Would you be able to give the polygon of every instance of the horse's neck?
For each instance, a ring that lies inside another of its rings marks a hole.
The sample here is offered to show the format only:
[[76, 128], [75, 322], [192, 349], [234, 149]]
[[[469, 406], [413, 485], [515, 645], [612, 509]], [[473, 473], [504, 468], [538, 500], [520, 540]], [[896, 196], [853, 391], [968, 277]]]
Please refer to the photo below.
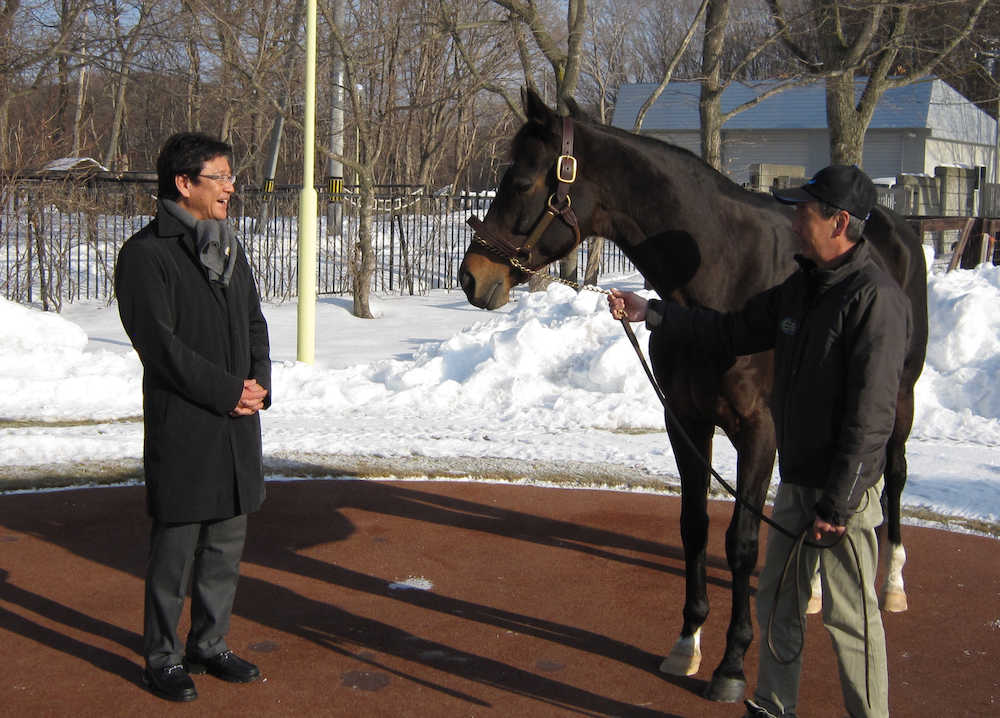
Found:
[[602, 177], [604, 233], [622, 249], [645, 278], [663, 296], [676, 293], [689, 302], [729, 308], [740, 306], [752, 294], [782, 281], [792, 269], [795, 246], [788, 216], [767, 199], [734, 186], [692, 154], [663, 143], [633, 141], [595, 127], [591, 139], [600, 155], [598, 162], [606, 171]]
[[648, 208], [640, 219], [628, 205], [617, 209], [616, 231], [612, 239], [629, 257], [637, 268], [661, 296], [674, 295], [686, 302], [730, 309], [738, 308], [753, 294], [781, 282], [794, 268], [795, 243], [787, 218], [751, 201], [742, 201], [740, 197], [661, 185], [664, 198], [660, 208]]

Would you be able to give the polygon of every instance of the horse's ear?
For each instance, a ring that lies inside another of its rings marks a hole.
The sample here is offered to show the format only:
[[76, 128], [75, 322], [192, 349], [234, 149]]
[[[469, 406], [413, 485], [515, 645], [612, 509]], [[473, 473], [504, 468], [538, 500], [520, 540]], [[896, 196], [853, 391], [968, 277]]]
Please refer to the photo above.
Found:
[[526, 118], [530, 122], [536, 122], [543, 125], [548, 125], [554, 115], [552, 111], [545, 103], [533, 88], [522, 88], [521, 93], [522, 103]]

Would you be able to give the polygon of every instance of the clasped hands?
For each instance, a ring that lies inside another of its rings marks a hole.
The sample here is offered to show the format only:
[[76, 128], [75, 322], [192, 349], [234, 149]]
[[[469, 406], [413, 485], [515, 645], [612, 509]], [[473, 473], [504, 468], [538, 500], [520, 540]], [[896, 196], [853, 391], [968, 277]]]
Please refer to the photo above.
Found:
[[251, 378], [243, 380], [243, 390], [240, 398], [235, 408], [228, 413], [233, 417], [248, 416], [258, 412], [264, 407], [264, 400], [267, 395], [268, 391], [258, 384], [256, 380]]

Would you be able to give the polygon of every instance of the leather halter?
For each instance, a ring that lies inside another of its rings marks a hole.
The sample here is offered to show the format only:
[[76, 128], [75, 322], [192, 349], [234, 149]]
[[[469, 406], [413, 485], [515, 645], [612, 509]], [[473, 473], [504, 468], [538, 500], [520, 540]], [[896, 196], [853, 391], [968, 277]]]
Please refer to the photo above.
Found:
[[516, 245], [485, 224], [475, 215], [470, 216], [466, 222], [475, 230], [474, 238], [490, 250], [507, 260], [515, 267], [529, 271], [536, 271], [547, 264], [547, 260], [536, 266], [526, 265], [533, 248], [554, 218], [559, 217], [573, 230], [575, 238], [574, 248], [580, 244], [581, 238], [577, 217], [571, 207], [569, 187], [577, 178], [577, 161], [573, 154], [573, 128], [572, 119], [566, 115], [562, 122], [562, 153], [557, 159], [555, 165], [555, 174], [557, 182], [556, 191], [549, 196], [545, 210], [527, 238], [521, 245]]

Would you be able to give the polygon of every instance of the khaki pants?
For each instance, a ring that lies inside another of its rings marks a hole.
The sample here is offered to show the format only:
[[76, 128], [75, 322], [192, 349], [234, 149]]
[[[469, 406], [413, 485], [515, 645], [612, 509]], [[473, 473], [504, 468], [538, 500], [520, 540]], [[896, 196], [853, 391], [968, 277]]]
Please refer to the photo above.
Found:
[[[796, 716], [805, 621], [804, 611], [810, 594], [810, 580], [818, 566], [823, 590], [823, 622], [831, 637], [837, 658], [845, 705], [852, 718], [884, 718], [888, 716], [888, 685], [885, 638], [874, 585], [878, 556], [878, 546], [874, 528], [883, 521], [879, 500], [882, 484], [880, 480], [862, 499], [858, 512], [849, 520], [846, 535], [831, 549], [819, 549], [802, 546], [799, 563], [793, 561], [780, 587], [781, 592], [776, 604], [775, 598], [788, 556], [796, 541], [773, 529], [769, 532], [765, 563], [760, 576], [756, 602], [760, 634], [760, 655], [758, 679], [754, 700], [778, 716]], [[814, 519], [814, 507], [822, 491], [781, 483], [774, 503], [773, 520], [793, 532], [799, 532]], [[865, 610], [868, 617], [868, 653], [866, 662]], [[772, 612], [774, 616], [769, 638], [774, 650], [769, 645], [768, 627]], [[852, 541], [858, 557], [857, 562], [851, 547]], [[862, 573], [859, 581], [858, 562]]]

